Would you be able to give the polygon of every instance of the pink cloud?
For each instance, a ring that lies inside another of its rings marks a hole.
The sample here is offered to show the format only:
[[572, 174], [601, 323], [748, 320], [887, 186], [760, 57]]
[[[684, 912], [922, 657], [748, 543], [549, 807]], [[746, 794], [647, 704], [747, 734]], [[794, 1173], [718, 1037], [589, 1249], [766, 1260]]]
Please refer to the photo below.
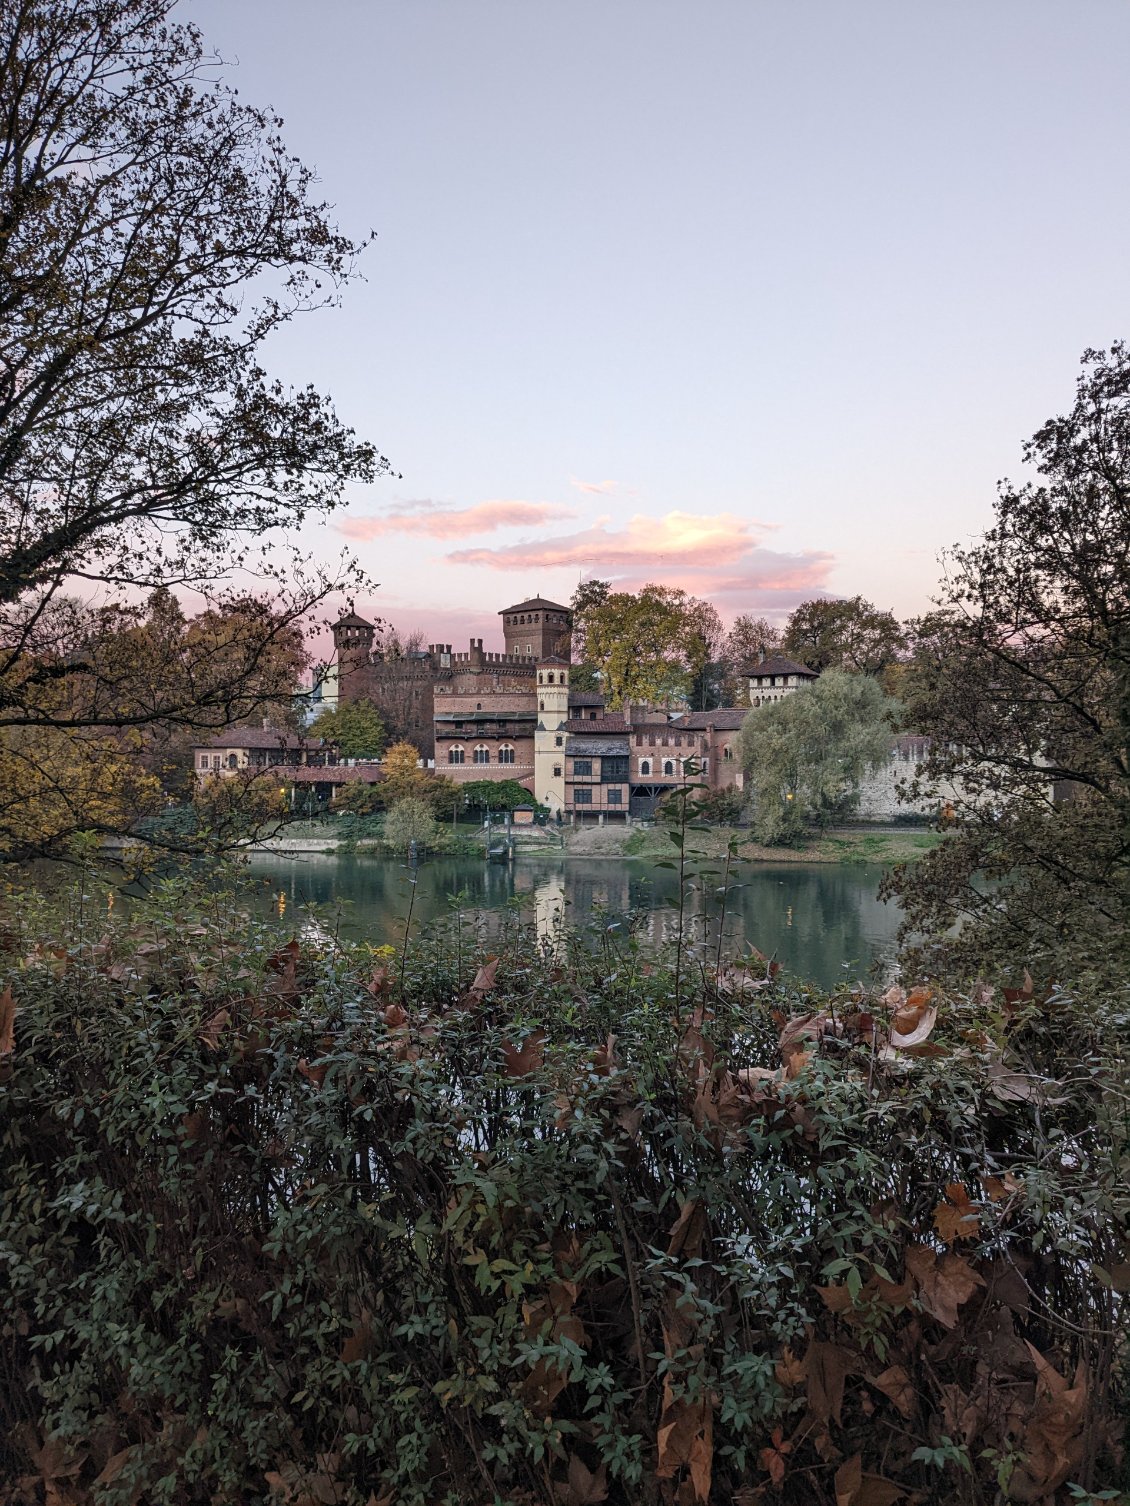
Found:
[[515, 526], [536, 526], [551, 521], [576, 516], [572, 511], [547, 503], [500, 499], [487, 501], [465, 508], [448, 508], [426, 499], [397, 506], [381, 516], [344, 519], [338, 525], [339, 531], [354, 541], [363, 542], [392, 533], [420, 535], [443, 540], [459, 539]]
[[788, 610], [800, 601], [827, 590], [827, 578], [836, 560], [827, 551], [779, 551], [764, 547], [763, 536], [775, 526], [726, 513], [704, 516], [675, 511], [658, 518], [638, 514], [617, 530], [605, 519], [572, 534], [496, 547], [475, 547], [452, 551], [446, 557], [450, 562], [506, 571], [585, 566], [590, 574], [611, 576], [622, 589], [634, 589], [648, 580], [663, 582], [711, 599], [724, 611], [747, 610], [752, 603], [768, 610]]
[[605, 495], [613, 493], [619, 485], [617, 481], [609, 479], [598, 482], [588, 482], [576, 477], [570, 477], [570, 484], [575, 488], [585, 493]]

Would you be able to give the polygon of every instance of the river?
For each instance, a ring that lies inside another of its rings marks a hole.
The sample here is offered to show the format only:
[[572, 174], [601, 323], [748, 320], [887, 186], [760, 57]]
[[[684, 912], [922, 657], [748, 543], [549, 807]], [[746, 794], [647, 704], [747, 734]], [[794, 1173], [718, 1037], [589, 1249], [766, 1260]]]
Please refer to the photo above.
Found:
[[[491, 917], [514, 905], [541, 930], [551, 931], [559, 916], [581, 925], [593, 918], [622, 923], [629, 914], [651, 943], [672, 939], [677, 923], [678, 874], [642, 860], [520, 856], [512, 865], [491, 864], [477, 858], [434, 858], [413, 870], [391, 858], [313, 854], [292, 857], [258, 853], [248, 859], [247, 874], [259, 892], [262, 905], [295, 924], [307, 907], [346, 937], [368, 939], [376, 944], [401, 942], [411, 902], [413, 932], [457, 908]], [[796, 977], [825, 987], [866, 974], [872, 963], [891, 959], [900, 916], [897, 908], [876, 898], [883, 869], [872, 865], [741, 863], [732, 869], [726, 903], [726, 937], [731, 952], [745, 941], [776, 957]], [[685, 913], [701, 917], [704, 907], [718, 916], [718, 877], [690, 885]]]

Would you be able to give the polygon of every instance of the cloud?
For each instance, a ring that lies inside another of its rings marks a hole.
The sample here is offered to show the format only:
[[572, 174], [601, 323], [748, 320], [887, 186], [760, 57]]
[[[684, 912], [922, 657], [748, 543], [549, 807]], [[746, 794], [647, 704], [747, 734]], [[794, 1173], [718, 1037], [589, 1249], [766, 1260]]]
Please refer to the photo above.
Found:
[[615, 491], [619, 485], [617, 481], [609, 479], [598, 482], [588, 482], [576, 477], [570, 477], [570, 484], [576, 489], [589, 494], [607, 495]]
[[776, 526], [726, 513], [702, 516], [674, 510], [659, 518], [637, 513], [618, 529], [607, 518], [574, 533], [496, 547], [473, 547], [449, 552], [447, 561], [505, 571], [588, 566], [592, 574], [606, 574], [627, 590], [649, 580], [680, 586], [732, 610], [756, 597], [767, 607], [789, 598], [798, 601], [824, 590], [835, 557], [823, 551], [780, 552], [766, 547], [762, 538]]
[[490, 500], [465, 508], [449, 508], [426, 498], [396, 505], [386, 513], [375, 517], [346, 518], [338, 524], [339, 531], [352, 540], [362, 542], [393, 533], [421, 535], [442, 540], [460, 539], [511, 527], [532, 526], [576, 516], [573, 512], [553, 504], [518, 500]]

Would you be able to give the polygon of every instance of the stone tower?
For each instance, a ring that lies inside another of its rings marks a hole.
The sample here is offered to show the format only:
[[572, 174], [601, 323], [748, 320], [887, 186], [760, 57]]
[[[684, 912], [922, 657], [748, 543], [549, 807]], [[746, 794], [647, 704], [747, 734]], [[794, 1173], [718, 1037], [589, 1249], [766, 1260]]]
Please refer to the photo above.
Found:
[[565, 808], [565, 725], [569, 715], [569, 663], [563, 656], [551, 655], [541, 660], [537, 667], [538, 718], [535, 732], [534, 797], [554, 814]]
[[502, 618], [506, 654], [541, 661], [557, 655], [569, 661], [573, 613], [568, 607], [537, 597], [504, 609], [499, 614]]
[[332, 630], [337, 660], [339, 703], [345, 703], [363, 698], [367, 692], [367, 680], [375, 634], [375, 626], [355, 613], [349, 613], [335, 623]]

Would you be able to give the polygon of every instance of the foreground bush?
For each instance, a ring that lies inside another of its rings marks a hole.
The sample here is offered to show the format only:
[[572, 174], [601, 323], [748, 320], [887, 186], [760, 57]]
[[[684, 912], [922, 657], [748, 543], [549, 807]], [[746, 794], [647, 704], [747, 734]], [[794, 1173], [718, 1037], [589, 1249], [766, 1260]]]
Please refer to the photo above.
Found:
[[486, 956], [459, 926], [393, 956], [269, 937], [222, 902], [204, 911], [182, 898], [103, 935], [50, 935], [16, 915], [3, 939], [10, 990], [0, 1002], [0, 1494], [5, 1503], [461, 1503], [835, 1503], [1064, 1501], [1117, 1483], [1125, 1403], [1128, 1171], [1123, 1019], [1088, 1018], [1065, 994], [1034, 991], [813, 996], [788, 987], [756, 956], [740, 969], [681, 956], [677, 973], [625, 941], [545, 943], [514, 922]]

